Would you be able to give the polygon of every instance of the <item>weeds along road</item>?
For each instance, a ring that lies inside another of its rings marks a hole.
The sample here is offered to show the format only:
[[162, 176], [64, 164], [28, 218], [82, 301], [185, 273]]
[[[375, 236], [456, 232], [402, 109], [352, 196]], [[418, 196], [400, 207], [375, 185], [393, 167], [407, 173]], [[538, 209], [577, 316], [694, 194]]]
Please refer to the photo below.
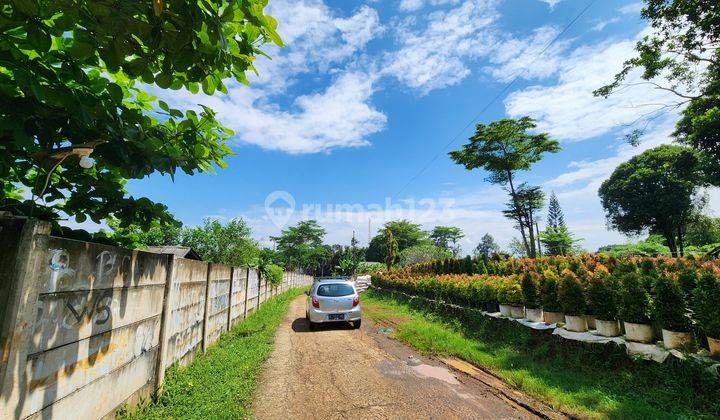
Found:
[[[305, 317], [305, 295], [293, 301], [276, 335], [275, 348], [260, 377], [253, 401], [253, 412], [258, 419], [334, 418], [537, 418], [536, 414], [504, 396], [498, 390], [462, 374], [452, 372], [441, 363], [421, 357], [406, 347], [377, 333], [377, 329], [365, 318], [362, 329], [354, 331], [349, 325], [321, 327], [311, 333]], [[406, 362], [411, 355], [422, 360], [421, 366], [411, 366]]]

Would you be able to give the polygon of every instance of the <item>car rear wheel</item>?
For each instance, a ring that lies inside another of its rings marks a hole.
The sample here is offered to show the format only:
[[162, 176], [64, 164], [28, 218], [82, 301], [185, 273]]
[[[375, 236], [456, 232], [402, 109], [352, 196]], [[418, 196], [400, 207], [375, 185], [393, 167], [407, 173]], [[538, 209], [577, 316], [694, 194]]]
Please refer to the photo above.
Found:
[[353, 325], [354, 329], [359, 329], [361, 326], [361, 320], [356, 320], [358, 321], [353, 321]]

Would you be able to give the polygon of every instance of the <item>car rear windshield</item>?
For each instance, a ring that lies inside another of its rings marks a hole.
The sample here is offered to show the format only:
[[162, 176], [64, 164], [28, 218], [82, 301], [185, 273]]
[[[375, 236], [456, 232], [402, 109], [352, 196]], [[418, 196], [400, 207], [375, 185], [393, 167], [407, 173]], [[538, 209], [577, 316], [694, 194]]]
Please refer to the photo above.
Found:
[[345, 296], [354, 294], [354, 290], [352, 286], [347, 284], [337, 283], [335, 284], [325, 284], [319, 285], [316, 292], [318, 296], [330, 297], [334, 297]]

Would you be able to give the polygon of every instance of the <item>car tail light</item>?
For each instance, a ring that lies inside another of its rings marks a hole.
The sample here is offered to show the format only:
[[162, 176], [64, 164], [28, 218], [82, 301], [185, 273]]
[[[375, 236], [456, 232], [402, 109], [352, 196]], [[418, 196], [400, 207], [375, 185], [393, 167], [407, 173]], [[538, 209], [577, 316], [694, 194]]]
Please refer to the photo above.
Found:
[[312, 303], [313, 307], [318, 308], [320, 307], [319, 301], [316, 297], [312, 298]]
[[360, 301], [358, 296], [357, 296], [353, 298], [353, 304], [352, 302], [353, 307], [357, 306], [358, 305]]

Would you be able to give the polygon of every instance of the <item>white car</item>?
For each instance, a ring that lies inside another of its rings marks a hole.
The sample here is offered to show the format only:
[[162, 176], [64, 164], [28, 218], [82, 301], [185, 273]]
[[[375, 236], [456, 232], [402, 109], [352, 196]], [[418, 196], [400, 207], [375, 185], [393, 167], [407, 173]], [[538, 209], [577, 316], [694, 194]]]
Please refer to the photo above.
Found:
[[339, 279], [325, 279], [314, 282], [308, 294], [306, 305], [306, 317], [310, 324], [310, 329], [314, 329], [317, 324], [322, 323], [345, 322], [352, 322], [354, 328], [360, 328], [361, 324], [361, 309], [359, 295], [356, 290], [353, 282]]

